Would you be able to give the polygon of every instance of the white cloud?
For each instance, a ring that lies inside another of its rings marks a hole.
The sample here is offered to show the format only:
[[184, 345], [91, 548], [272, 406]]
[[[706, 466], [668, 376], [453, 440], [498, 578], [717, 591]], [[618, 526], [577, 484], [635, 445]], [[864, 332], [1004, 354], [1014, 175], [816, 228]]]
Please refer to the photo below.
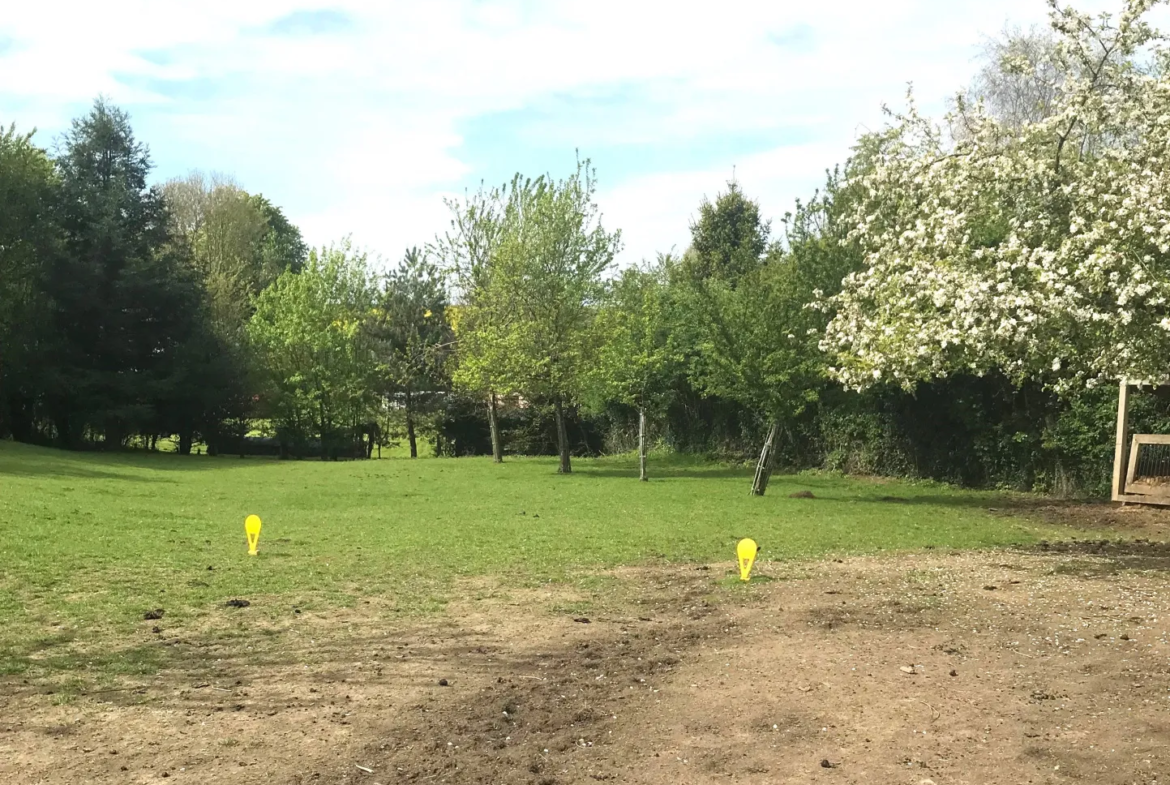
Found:
[[[655, 158], [655, 171], [599, 171], [606, 222], [624, 229], [628, 262], [687, 242], [687, 222], [704, 194], [715, 195], [736, 165], [738, 179], [775, 219], [820, 182], [823, 170], [841, 161], [858, 130], [880, 124], [880, 103], [899, 104], [910, 80], [926, 107], [933, 108], [971, 76], [977, 44], [1011, 20], [1027, 25], [1045, 20], [1043, 0], [888, 0], [879, 4], [862, 0], [682, 2], [479, 0], [343, 0], [316, 5], [300, 0], [186, 0], [169, 3], [129, 0], [75, 1], [64, 12], [59, 4], [16, 4], [0, 17], [0, 36], [15, 43], [0, 59], [0, 120], [58, 131], [99, 92], [129, 108], [167, 176], [196, 167], [234, 172], [245, 187], [264, 192], [302, 225], [309, 240], [320, 244], [347, 234], [395, 259], [407, 245], [423, 244], [447, 223], [441, 197], [483, 177], [464, 136], [467, 122], [492, 114], [540, 106], [551, 108], [515, 133], [498, 168], [534, 171], [531, 148], [541, 145], [585, 152], [642, 143], [680, 150], [676, 160]], [[289, 13], [327, 8], [333, 22], [324, 35], [271, 36], [261, 30]], [[775, 149], [748, 154], [716, 153], [719, 138], [748, 132], [776, 135]], [[1079, 4], [1090, 10], [1117, 8], [1118, 2], [1098, 0]]]

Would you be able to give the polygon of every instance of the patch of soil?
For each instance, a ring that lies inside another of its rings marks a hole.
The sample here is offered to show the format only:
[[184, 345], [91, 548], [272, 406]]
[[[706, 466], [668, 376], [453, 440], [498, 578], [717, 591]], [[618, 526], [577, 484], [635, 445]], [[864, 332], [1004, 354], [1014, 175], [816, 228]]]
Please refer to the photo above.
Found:
[[[60, 704], [17, 679], [0, 680], [0, 780], [7, 783], [142, 782], [265, 783], [521, 783], [777, 783], [1089, 783], [1151, 785], [1170, 770], [1170, 552], [1155, 542], [1104, 547], [1052, 544], [1042, 549], [864, 558], [812, 563], [758, 563], [756, 570], [773, 581], [721, 589], [733, 566], [619, 569], [609, 603], [562, 589], [493, 591], [491, 600], [463, 599], [426, 624], [391, 620], [376, 608], [296, 616], [281, 638], [285, 659], [252, 660], [249, 638], [190, 643], [191, 657], [162, 676]], [[577, 623], [554, 607], [592, 599], [591, 624]]]
[[[1034, 497], [1019, 499], [1001, 512], [1005, 514], [1023, 513], [1054, 525], [1093, 530], [1097, 535], [1108, 534], [1114, 537], [1121, 535], [1126, 537], [1141, 536], [1165, 539], [1170, 536], [1170, 507], [1128, 504], [1063, 502]], [[1078, 534], [1070, 530], [1070, 535]]]

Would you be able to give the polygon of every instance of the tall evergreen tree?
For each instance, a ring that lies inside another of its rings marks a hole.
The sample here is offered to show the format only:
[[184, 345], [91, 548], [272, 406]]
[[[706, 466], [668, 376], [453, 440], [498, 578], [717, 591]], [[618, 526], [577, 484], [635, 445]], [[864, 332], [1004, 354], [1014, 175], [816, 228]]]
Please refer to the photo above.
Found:
[[691, 276], [698, 280], [717, 279], [734, 286], [740, 278], [749, 274], [761, 264], [769, 243], [770, 223], [761, 218], [758, 204], [744, 195], [738, 183], [730, 181], [726, 192], [719, 194], [713, 203], [706, 199], [700, 205], [698, 218], [691, 224], [692, 244], [686, 258], [686, 267]]
[[58, 348], [49, 385], [49, 405], [59, 442], [76, 447], [90, 434], [100, 433], [107, 448], [119, 447], [130, 434], [157, 426], [157, 410], [175, 397], [182, 377], [177, 363], [180, 347], [196, 333], [200, 311], [198, 279], [170, 239], [165, 205], [160, 190], [145, 185], [151, 165], [147, 147], [134, 138], [128, 114], [100, 98], [88, 114], [76, 120], [63, 139], [58, 163], [62, 195], [60, 214], [65, 248], [48, 281]]

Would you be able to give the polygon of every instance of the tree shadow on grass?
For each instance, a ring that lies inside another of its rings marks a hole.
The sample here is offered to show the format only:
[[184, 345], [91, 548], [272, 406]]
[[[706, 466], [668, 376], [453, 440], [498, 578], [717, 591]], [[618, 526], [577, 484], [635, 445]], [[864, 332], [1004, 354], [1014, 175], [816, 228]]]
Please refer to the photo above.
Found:
[[[750, 483], [755, 470], [754, 465], [722, 463], [713, 459], [673, 456], [657, 457], [651, 456], [646, 464], [650, 480], [661, 479], [715, 479], [738, 478]], [[879, 478], [861, 478], [815, 473], [802, 474], [791, 468], [774, 472], [770, 481], [769, 495], [783, 486], [785, 492], [790, 490], [825, 489], [840, 489], [843, 485], [863, 483], [871, 479], [878, 488]], [[608, 458], [602, 462], [578, 459], [574, 466], [574, 473], [599, 477], [638, 477], [639, 471], [637, 458]]]
[[806, 501], [811, 504], [822, 502], [839, 503], [918, 507], [947, 507], [987, 511], [992, 513], [1021, 514], [1027, 511], [1052, 506], [1052, 500], [1031, 500], [1008, 497], [973, 495], [959, 492], [954, 494], [934, 494], [903, 496], [891, 494], [850, 494], [839, 496], [820, 496]]
[[[116, 456], [114, 465], [167, 472], [183, 472], [247, 468], [259, 465], [271, 465], [296, 463], [299, 461], [281, 461], [278, 457], [262, 456], [249, 456], [242, 458], [237, 455], [221, 455], [217, 456], [197, 455], [183, 455], [163, 453], [125, 452], [111, 454]], [[306, 459], [299, 462], [324, 463], [318, 459]]]
[[79, 465], [39, 463], [21, 463], [0, 461], [0, 477], [9, 476], [35, 478], [39, 477], [54, 478], [96, 479], [140, 482], [175, 482], [169, 478], [145, 476], [139, 474], [102, 470]]
[[273, 465], [279, 461], [275, 458], [257, 457], [242, 459], [236, 456], [184, 456], [172, 454], [119, 452], [72, 452], [50, 448], [18, 446], [0, 447], [0, 476], [125, 480], [137, 482], [175, 482], [169, 478], [138, 473], [138, 470], [163, 473], [188, 472], [254, 467], [260, 462]]
[[[652, 465], [647, 467], [650, 482], [665, 479], [715, 479], [738, 478], [750, 481], [752, 475], [751, 470], [737, 467], [662, 466], [657, 468]], [[573, 472], [592, 477], [607, 478], [626, 478], [637, 481], [639, 476], [639, 469], [635, 464], [628, 467], [602, 465], [604, 466], [577, 466]]]

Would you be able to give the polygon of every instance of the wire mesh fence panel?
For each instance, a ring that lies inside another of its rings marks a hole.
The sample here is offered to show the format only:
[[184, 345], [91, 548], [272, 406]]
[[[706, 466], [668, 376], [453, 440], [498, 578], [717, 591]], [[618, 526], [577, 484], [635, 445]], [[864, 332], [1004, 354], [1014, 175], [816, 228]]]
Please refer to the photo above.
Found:
[[1170, 435], [1139, 434], [1133, 437], [1127, 482], [1127, 490], [1131, 493], [1147, 495], [1170, 496]]

